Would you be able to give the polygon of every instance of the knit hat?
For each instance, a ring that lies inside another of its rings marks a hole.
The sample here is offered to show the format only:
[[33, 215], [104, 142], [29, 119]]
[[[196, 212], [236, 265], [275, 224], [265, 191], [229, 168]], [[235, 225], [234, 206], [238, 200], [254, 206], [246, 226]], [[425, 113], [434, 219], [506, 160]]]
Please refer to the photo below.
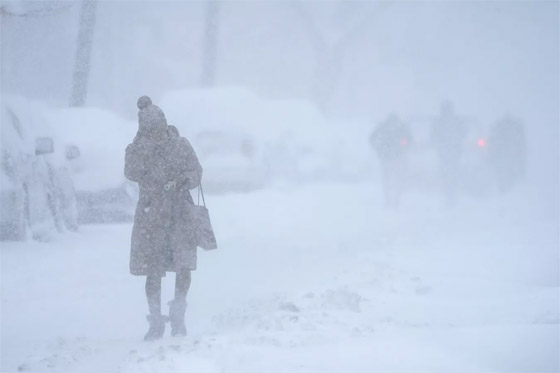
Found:
[[154, 132], [165, 131], [167, 128], [167, 122], [164, 114], [162, 110], [158, 107], [152, 104], [151, 99], [147, 96], [143, 96], [138, 99], [137, 104], [138, 108], [140, 109], [138, 113], [139, 123], [139, 132]]

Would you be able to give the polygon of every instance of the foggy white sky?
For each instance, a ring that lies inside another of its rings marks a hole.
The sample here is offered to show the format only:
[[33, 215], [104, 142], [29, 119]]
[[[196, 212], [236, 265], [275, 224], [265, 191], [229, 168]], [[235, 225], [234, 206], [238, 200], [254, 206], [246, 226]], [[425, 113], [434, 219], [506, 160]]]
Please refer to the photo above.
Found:
[[[458, 111], [488, 124], [507, 112], [524, 119], [528, 127], [533, 169], [544, 182], [558, 186], [559, 64], [559, 3], [555, 1], [483, 1], [447, 2], [443, 1], [347, 2], [302, 2], [305, 17], [291, 1], [232, 1], [222, 3], [219, 22], [217, 85], [244, 85], [265, 97], [314, 99], [313, 86], [330, 83], [321, 77], [337, 76], [333, 97], [328, 101], [327, 112], [335, 117], [377, 121], [393, 110], [405, 117], [433, 115], [444, 97], [454, 100]], [[166, 91], [197, 86], [200, 78], [204, 13], [204, 2], [101, 1], [98, 6], [88, 104], [108, 108], [133, 119], [136, 115], [135, 100], [140, 94], [149, 94], [157, 101]], [[63, 105], [67, 103], [70, 92], [79, 7], [75, 2], [33, 2], [10, 1], [2, 3], [14, 14], [48, 6], [64, 9], [44, 17], [2, 16], [2, 93], [18, 93]], [[324, 55], [319, 55], [310, 32], [311, 22], [327, 46], [332, 46], [349, 30], [353, 30], [335, 55], [335, 70], [330, 70]], [[317, 69], [323, 69], [323, 75], [316, 75]]]
[[[542, 110], [557, 111], [559, 70], [558, 1], [531, 2], [387, 2], [382, 4], [371, 2], [306, 2], [302, 5], [327, 41], [333, 43], [354, 24], [359, 23], [342, 52], [340, 86], [331, 107], [332, 112], [350, 115], [382, 116], [392, 110], [416, 114], [433, 112], [442, 98], [449, 97], [465, 112], [493, 117], [507, 110], [525, 111], [519, 114], [533, 115]], [[137, 95], [141, 91], [157, 96], [168, 90], [196, 86], [199, 80], [203, 26], [203, 4], [199, 2], [169, 2], [101, 1], [98, 8], [90, 98], [92, 104], [114, 107]], [[217, 84], [250, 86], [264, 96], [309, 98], [316, 61], [316, 54], [307, 28], [291, 2], [226, 2], [221, 8]], [[3, 89], [64, 102], [68, 96], [73, 63], [79, 6], [75, 6], [44, 17], [29, 18], [2, 16], [2, 35]], [[15, 9], [44, 8], [49, 2], [25, 2]], [[63, 6], [69, 2], [55, 2], [55, 6]]]

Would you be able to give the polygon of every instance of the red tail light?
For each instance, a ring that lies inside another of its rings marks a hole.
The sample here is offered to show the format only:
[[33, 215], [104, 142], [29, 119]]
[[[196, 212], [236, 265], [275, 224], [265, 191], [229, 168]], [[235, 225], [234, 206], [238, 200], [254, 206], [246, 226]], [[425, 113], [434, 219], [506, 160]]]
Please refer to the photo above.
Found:
[[477, 138], [477, 143], [478, 147], [485, 147], [486, 145], [486, 140], [483, 138], [479, 138], [478, 140]]
[[408, 145], [408, 141], [407, 138], [402, 138], [400, 142], [401, 145], [404, 146]]

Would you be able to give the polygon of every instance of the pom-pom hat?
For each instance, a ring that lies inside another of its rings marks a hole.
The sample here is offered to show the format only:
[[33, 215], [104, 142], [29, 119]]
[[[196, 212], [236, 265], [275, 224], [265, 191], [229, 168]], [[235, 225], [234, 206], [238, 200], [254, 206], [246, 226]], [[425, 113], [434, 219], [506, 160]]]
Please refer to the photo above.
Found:
[[152, 100], [147, 96], [143, 96], [138, 99], [137, 104], [138, 108], [140, 109], [138, 113], [139, 123], [139, 132], [154, 132], [165, 131], [167, 128], [167, 122], [164, 114], [162, 110], [158, 107], [152, 104]]

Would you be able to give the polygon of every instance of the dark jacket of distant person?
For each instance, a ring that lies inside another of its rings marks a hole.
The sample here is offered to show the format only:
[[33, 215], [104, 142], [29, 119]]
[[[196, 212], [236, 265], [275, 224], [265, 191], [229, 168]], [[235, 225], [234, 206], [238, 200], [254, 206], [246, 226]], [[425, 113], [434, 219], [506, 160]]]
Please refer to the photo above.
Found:
[[381, 161], [395, 160], [401, 158], [407, 151], [410, 144], [411, 138], [410, 132], [408, 128], [395, 114], [391, 114], [386, 120], [377, 125], [370, 137], [370, 145], [373, 147]]

